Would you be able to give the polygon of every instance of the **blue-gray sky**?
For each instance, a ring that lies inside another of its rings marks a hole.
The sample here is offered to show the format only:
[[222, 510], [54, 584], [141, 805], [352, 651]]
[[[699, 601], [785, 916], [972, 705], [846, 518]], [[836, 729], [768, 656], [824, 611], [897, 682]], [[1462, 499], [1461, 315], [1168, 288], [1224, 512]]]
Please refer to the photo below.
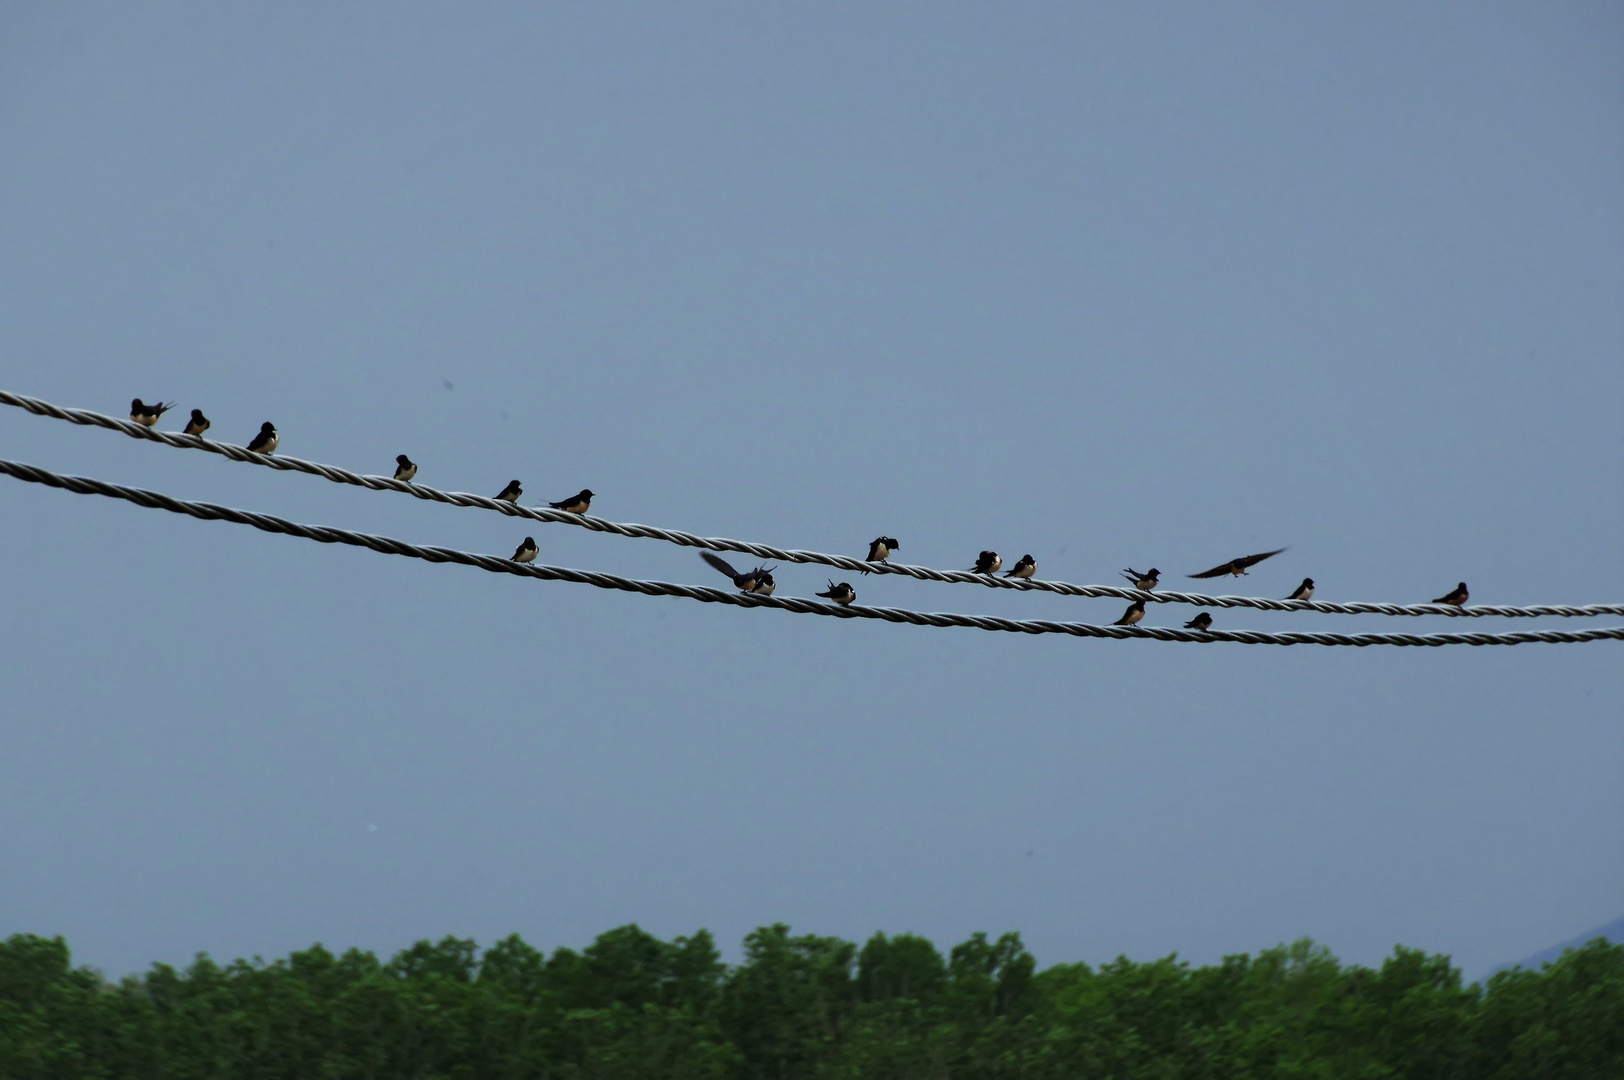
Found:
[[[433, 486], [492, 493], [517, 476], [536, 499], [593, 487], [603, 516], [850, 554], [887, 532], [909, 562], [967, 567], [981, 548], [1036, 556], [1044, 576], [1107, 583], [1126, 565], [1186, 573], [1248, 551], [1291, 545], [1241, 587], [1277, 596], [1312, 574], [1326, 599], [1426, 601], [1465, 579], [1482, 603], [1589, 602], [1624, 599], [1624, 13], [1613, 4], [1235, 5], [140, 5], [63, 3], [0, 10], [0, 386], [117, 414], [136, 396], [202, 407], [233, 442], [274, 419], [289, 454], [380, 473], [408, 452]], [[1617, 645], [1409, 651], [1113, 643], [861, 624], [627, 596], [334, 549], [0, 480], [0, 932], [66, 933], [81, 960], [117, 973], [194, 954], [274, 956], [315, 941], [387, 951], [445, 933], [573, 946], [628, 920], [665, 936], [710, 927], [726, 945], [763, 922], [849, 937], [914, 930], [947, 945], [975, 930], [1019, 929], [1042, 963], [1178, 953], [1201, 962], [1310, 934], [1352, 961], [1376, 962], [1398, 942], [1451, 954], [1474, 974], [1624, 913], [1624, 665]], [[0, 410], [0, 456], [294, 517], [505, 555], [530, 531], [550, 563], [719, 585], [693, 552], [348, 489]], [[863, 601], [1109, 622], [1122, 604], [865, 577]], [[1397, 629], [1390, 620], [1223, 611], [1220, 626]], [[780, 573], [781, 592], [809, 596], [826, 576], [809, 566]]]

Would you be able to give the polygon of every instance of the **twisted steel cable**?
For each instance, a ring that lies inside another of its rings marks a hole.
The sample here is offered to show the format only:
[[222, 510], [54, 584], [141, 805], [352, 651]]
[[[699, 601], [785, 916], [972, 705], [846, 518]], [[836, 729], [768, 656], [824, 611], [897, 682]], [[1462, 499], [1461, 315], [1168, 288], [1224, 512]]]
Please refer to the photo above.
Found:
[[1339, 603], [1164, 591], [1150, 592], [1110, 585], [1080, 585], [1054, 580], [1015, 579], [965, 571], [947, 571], [901, 563], [871, 562], [846, 556], [712, 537], [633, 523], [619, 523], [583, 514], [525, 506], [467, 493], [449, 492], [388, 477], [357, 474], [341, 468], [280, 455], [259, 454], [236, 445], [184, 434], [158, 431], [132, 421], [81, 409], [68, 409], [37, 399], [0, 390], [0, 402], [38, 415], [122, 432], [130, 436], [178, 448], [208, 451], [238, 461], [319, 476], [330, 481], [381, 491], [397, 491], [428, 501], [489, 510], [541, 522], [566, 524], [626, 537], [656, 539], [686, 547], [749, 554], [763, 560], [824, 565], [849, 571], [902, 575], [921, 580], [971, 584], [1018, 591], [1038, 591], [1089, 598], [1112, 598], [1224, 608], [1242, 607], [1263, 610], [1399, 616], [1508, 617], [1624, 615], [1624, 604], [1453, 607], [1449, 605], [1366, 602]]
[[732, 593], [713, 588], [624, 578], [619, 576], [529, 563], [446, 548], [420, 546], [391, 538], [323, 526], [304, 525], [269, 515], [242, 511], [214, 504], [175, 499], [163, 494], [82, 477], [60, 475], [28, 464], [0, 460], [0, 473], [80, 494], [97, 494], [197, 518], [247, 525], [263, 531], [317, 541], [363, 547], [376, 552], [474, 567], [491, 572], [576, 583], [652, 596], [671, 596], [741, 607], [769, 607], [796, 613], [942, 627], [966, 627], [994, 631], [1120, 639], [1136, 638], [1197, 643], [1227, 642], [1279, 645], [1305, 644], [1371, 646], [1516, 645], [1526, 643], [1571, 643], [1624, 639], [1624, 627], [1596, 628], [1577, 631], [1528, 631], [1503, 634], [1400, 634], [1264, 633], [1249, 631], [1202, 631], [1140, 626], [1098, 626], [1089, 624], [922, 612], [894, 608], [838, 605], [797, 598]]

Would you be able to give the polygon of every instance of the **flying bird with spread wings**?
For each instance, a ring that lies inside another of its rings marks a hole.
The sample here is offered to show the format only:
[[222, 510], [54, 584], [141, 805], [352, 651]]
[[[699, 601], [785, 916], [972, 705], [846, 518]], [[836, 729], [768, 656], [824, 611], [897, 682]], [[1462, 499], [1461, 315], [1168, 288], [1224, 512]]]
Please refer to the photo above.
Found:
[[1255, 554], [1235, 559], [1203, 572], [1189, 575], [1192, 579], [1208, 579], [1226, 575], [1241, 576], [1246, 574], [1248, 568], [1286, 550], [1286, 547], [1267, 552]]

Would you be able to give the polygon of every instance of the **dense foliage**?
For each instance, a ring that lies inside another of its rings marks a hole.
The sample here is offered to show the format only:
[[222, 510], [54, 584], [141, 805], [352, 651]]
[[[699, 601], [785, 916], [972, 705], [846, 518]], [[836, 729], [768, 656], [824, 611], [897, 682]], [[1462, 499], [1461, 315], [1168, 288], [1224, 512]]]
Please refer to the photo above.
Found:
[[1068, 964], [1039, 971], [1017, 935], [975, 936], [944, 955], [921, 937], [877, 935], [862, 946], [777, 925], [749, 935], [742, 965], [725, 966], [707, 932], [664, 942], [630, 925], [606, 933], [581, 953], [562, 948], [548, 957], [513, 936], [482, 952], [465, 939], [421, 942], [385, 963], [356, 949], [337, 957], [319, 945], [268, 965], [241, 961], [222, 967], [203, 955], [183, 973], [163, 964], [114, 986], [89, 969], [73, 969], [64, 941], [19, 934], [0, 945], [0, 1076], [8, 1080], [107, 1078], [715, 1078], [1183, 1078], [1624, 1078], [1624, 948], [1597, 941], [1538, 972], [1518, 969], [1466, 988], [1446, 958], [1400, 948], [1376, 970], [1342, 964], [1308, 941], [1195, 969], [1172, 958], [1146, 963]]

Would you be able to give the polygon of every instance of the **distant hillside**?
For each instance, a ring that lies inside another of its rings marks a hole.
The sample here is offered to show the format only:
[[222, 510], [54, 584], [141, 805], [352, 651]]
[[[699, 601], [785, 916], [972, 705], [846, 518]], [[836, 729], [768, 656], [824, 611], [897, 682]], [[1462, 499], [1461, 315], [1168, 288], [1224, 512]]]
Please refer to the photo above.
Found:
[[1517, 962], [1502, 964], [1491, 970], [1490, 975], [1500, 971], [1518, 967], [1538, 971], [1542, 965], [1557, 960], [1566, 949], [1577, 949], [1595, 938], [1604, 937], [1612, 944], [1624, 944], [1624, 917], [1608, 924], [1541, 951]]

